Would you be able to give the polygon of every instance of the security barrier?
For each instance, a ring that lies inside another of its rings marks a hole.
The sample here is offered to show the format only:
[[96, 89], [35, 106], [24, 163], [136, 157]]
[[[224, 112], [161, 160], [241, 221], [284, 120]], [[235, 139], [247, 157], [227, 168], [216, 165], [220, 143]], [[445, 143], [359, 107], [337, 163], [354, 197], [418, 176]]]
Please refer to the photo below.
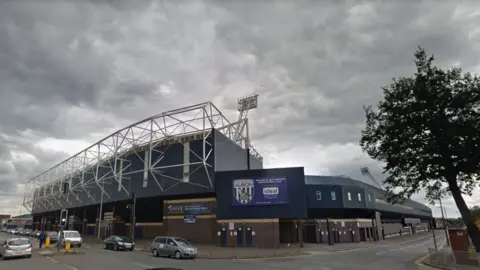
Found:
[[50, 236], [47, 236], [45, 240], [45, 244], [46, 248], [49, 248], [51, 241]]

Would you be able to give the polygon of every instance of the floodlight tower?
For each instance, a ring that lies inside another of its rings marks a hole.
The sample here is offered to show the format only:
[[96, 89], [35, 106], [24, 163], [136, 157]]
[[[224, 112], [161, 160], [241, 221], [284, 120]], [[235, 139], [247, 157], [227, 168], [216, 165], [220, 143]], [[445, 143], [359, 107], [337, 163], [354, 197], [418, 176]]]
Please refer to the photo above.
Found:
[[362, 175], [366, 176], [371, 180], [381, 189], [382, 189], [382, 187], [376, 180], [372, 175], [370, 172], [368, 167], [364, 167], [360, 169], [362, 174]]
[[238, 100], [237, 107], [239, 114], [237, 122], [235, 141], [237, 142], [242, 139], [241, 136], [245, 127], [246, 126], [245, 146], [247, 157], [247, 169], [250, 170], [250, 144], [248, 126], [248, 118], [247, 118], [249, 110], [254, 109], [258, 107], [258, 94], [254, 94], [240, 99]]

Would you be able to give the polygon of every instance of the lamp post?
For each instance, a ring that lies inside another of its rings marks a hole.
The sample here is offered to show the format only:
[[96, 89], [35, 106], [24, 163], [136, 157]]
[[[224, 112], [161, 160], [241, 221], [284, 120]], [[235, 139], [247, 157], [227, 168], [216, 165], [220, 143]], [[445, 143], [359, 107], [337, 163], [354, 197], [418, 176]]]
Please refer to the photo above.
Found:
[[444, 209], [442, 203], [441, 197], [439, 197], [439, 199], [441, 211], [443, 222], [446, 239], [446, 242], [447, 246], [450, 246], [450, 244], [448, 232], [447, 223], [445, 218]]

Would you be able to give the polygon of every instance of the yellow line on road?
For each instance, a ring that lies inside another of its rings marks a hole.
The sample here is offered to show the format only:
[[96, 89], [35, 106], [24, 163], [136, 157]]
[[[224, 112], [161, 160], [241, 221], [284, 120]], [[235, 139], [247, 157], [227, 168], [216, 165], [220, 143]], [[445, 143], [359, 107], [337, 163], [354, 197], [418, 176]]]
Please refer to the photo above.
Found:
[[[429, 253], [416, 260], [415, 263], [416, 265], [429, 269], [436, 269], [423, 264], [423, 261], [430, 255]], [[447, 241], [446, 239], [439, 247], [438, 249], [441, 249], [446, 245]]]

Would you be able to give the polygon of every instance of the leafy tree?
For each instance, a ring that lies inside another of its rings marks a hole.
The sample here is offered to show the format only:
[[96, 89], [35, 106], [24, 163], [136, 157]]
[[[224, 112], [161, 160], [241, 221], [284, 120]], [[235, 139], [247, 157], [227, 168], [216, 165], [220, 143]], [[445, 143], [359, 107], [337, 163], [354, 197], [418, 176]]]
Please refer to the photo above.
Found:
[[409, 77], [394, 78], [391, 84], [383, 88], [384, 99], [374, 109], [372, 106], [364, 107], [366, 119], [366, 126], [362, 133], [360, 144], [363, 150], [372, 158], [385, 164], [384, 171], [388, 176], [384, 181], [388, 195], [387, 199], [393, 203], [404, 200], [422, 189], [426, 191], [426, 198], [433, 202], [440, 194], [451, 193], [463, 219], [476, 250], [480, 253], [480, 232], [475, 225], [472, 214], [461, 194], [471, 195], [474, 187], [479, 184], [480, 166], [480, 77], [463, 72], [458, 67], [445, 70], [433, 65], [434, 56], [428, 56], [425, 50], [419, 47], [415, 54], [416, 73]]

